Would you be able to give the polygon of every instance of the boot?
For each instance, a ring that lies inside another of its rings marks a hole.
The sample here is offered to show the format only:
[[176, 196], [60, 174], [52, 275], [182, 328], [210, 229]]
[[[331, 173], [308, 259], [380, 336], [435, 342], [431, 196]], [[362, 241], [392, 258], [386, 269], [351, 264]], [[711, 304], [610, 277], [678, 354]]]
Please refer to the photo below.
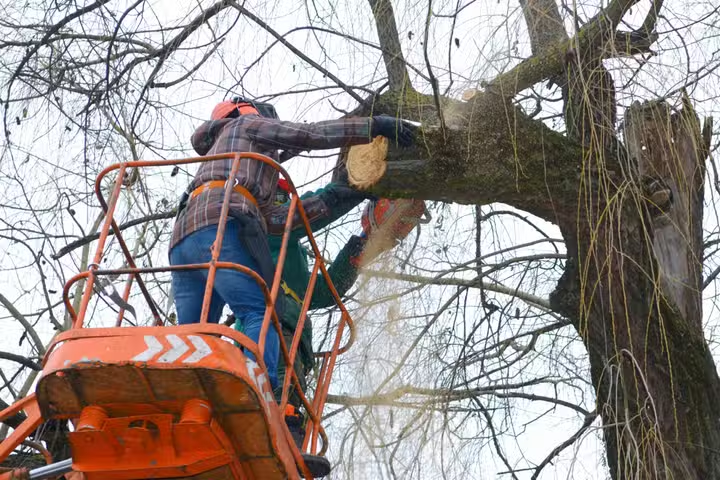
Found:
[[[304, 461], [314, 478], [321, 478], [327, 476], [331, 470], [331, 466], [329, 462], [325, 457], [321, 456], [307, 454], [302, 451], [303, 443], [305, 435], [305, 431], [303, 427], [304, 421], [302, 414], [292, 405], [287, 405], [285, 413], [285, 420], [289, 431], [297, 447], [300, 451]], [[305, 478], [301, 471], [300, 473], [301, 477]]]

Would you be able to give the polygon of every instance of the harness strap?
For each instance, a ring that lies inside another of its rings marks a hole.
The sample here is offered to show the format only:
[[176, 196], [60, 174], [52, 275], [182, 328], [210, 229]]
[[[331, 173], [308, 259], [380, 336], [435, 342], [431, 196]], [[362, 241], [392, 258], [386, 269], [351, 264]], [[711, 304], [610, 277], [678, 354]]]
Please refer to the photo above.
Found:
[[[227, 185], [227, 181], [219, 180], [214, 181], [206, 182], [199, 187], [192, 191], [190, 195], [190, 199], [194, 199], [201, 194], [206, 191], [217, 188], [223, 188]], [[251, 193], [244, 187], [237, 184], [233, 187], [233, 191], [240, 194], [250, 201], [255, 207], [259, 209], [259, 206], [257, 201]]]
[[295, 300], [298, 304], [302, 305], [302, 301], [295, 291], [290, 288], [285, 281], [281, 281], [281, 287], [286, 295], [288, 295]]

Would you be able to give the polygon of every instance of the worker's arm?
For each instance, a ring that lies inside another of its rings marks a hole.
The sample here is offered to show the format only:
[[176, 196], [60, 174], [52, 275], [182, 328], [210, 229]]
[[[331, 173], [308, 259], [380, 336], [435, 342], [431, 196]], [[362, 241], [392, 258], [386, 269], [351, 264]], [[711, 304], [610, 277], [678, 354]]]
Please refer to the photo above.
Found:
[[[352, 188], [346, 184], [339, 182], [334, 182], [319, 190], [307, 193], [301, 196], [302, 205], [307, 215], [312, 232], [319, 231], [336, 220], [342, 217], [366, 199], [375, 197]], [[286, 202], [285, 204], [267, 207], [263, 209], [269, 235], [283, 235], [285, 222], [287, 218], [290, 202]], [[293, 219], [292, 236], [291, 241], [296, 241], [307, 234], [300, 216], [296, 211]]]
[[227, 118], [203, 123], [194, 133], [191, 140], [195, 151], [200, 155], [206, 155], [210, 150], [223, 130], [228, 129], [227, 135], [246, 139], [254, 143], [273, 149], [281, 149], [291, 151], [317, 150], [339, 148], [368, 143], [377, 136], [383, 136], [389, 139], [391, 143], [407, 148], [414, 143], [416, 127], [401, 119], [382, 115], [373, 117], [357, 117], [310, 123], [296, 123], [253, 115], [244, 115], [236, 118]]
[[[342, 299], [355, 282], [359, 274], [359, 269], [356, 262], [352, 260], [360, 257], [365, 244], [365, 240], [359, 236], [353, 235], [336, 257], [328, 269], [328, 273], [339, 296]], [[335, 305], [335, 300], [327, 284], [323, 275], [319, 273], [313, 295], [310, 310], [320, 308], [325, 308]]]
[[302, 151], [307, 150], [338, 148], [367, 143], [372, 139], [371, 131], [372, 119], [368, 117], [358, 117], [310, 123], [296, 123], [252, 115], [239, 117], [236, 121], [241, 122], [242, 135], [254, 142], [271, 148]]
[[413, 144], [417, 128], [404, 120], [388, 116], [362, 117], [355, 117], [311, 123], [297, 123], [251, 115], [238, 117], [235, 121], [241, 122], [242, 135], [254, 142], [272, 148], [296, 151], [338, 148], [367, 143], [377, 136], [383, 136], [389, 139], [392, 144], [396, 144], [402, 147], [408, 147]]

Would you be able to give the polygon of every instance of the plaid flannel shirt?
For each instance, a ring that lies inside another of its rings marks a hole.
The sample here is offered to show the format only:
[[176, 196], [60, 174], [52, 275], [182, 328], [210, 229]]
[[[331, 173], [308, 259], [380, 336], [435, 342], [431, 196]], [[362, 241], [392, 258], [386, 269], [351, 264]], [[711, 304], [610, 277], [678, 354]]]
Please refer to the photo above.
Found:
[[[239, 117], [204, 122], [192, 135], [192, 145], [199, 155], [235, 152], [254, 152], [263, 154], [278, 161], [278, 149], [297, 151], [338, 148], [370, 142], [371, 118], [352, 118], [305, 124], [288, 122], [252, 115], [244, 115]], [[261, 162], [249, 159], [242, 159], [236, 176], [237, 184], [246, 188], [257, 201], [258, 207], [236, 191], [231, 194], [229, 216], [249, 215], [259, 219], [265, 230], [276, 231], [284, 225], [287, 208], [273, 205], [279, 175], [274, 168]], [[190, 201], [176, 220], [170, 245], [171, 249], [186, 236], [202, 228], [219, 223], [225, 189], [216, 188], [205, 191]], [[228, 180], [232, 165], [231, 159], [202, 163], [189, 188], [190, 192], [211, 180]], [[327, 215], [327, 207], [318, 197], [302, 202], [312, 220], [317, 216]], [[299, 222], [297, 214], [294, 221]]]

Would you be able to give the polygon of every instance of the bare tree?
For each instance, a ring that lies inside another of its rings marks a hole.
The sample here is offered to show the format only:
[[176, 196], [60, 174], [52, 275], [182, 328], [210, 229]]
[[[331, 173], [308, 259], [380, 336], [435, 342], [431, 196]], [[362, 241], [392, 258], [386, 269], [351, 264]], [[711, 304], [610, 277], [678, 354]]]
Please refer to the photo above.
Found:
[[[717, 7], [686, 2], [621, 0], [582, 3], [533, 0], [488, 7], [474, 1], [370, 2], [340, 8], [330, 2], [277, 2], [278, 6], [224, 0], [161, 8], [140, 0], [120, 6], [101, 0], [83, 5], [53, 2], [3, 6], [0, 72], [4, 141], [0, 167], [0, 240], [3, 269], [13, 278], [0, 293], [0, 304], [19, 332], [0, 354], [5, 398], [27, 395], [49, 336], [69, 326], [58, 297], [65, 280], [87, 266], [98, 223], [92, 192], [94, 177], [105, 165], [123, 158], [178, 156], [189, 153], [186, 140], [204, 105], [230, 90], [289, 104], [312, 104], [323, 113], [396, 115], [423, 123], [416, 148], [391, 151], [382, 176], [373, 178], [373, 194], [433, 200], [434, 223], [406, 243], [387, 264], [368, 268], [350, 304], [364, 320], [359, 350], [340, 367], [328, 420], [338, 427], [335, 454], [349, 477], [373, 467], [389, 478], [421, 477], [430, 468], [447, 477], [479, 473], [477, 458], [463, 451], [489, 451], [510, 478], [538, 478], [576, 442], [598, 430], [604, 439], [607, 472], [613, 479], [720, 478], [720, 385], [714, 361], [714, 299], [702, 295], [716, 286], [718, 230], [713, 198], [720, 190], [711, 153], [714, 149], [712, 121], [697, 114], [714, 114], [717, 66]], [[163, 262], [176, 194], [192, 172], [135, 172], [121, 206], [122, 228], [145, 263]], [[540, 454], [518, 452], [511, 440], [523, 438], [513, 421], [516, 411], [529, 405], [542, 416], [562, 409], [576, 424], [557, 445], [542, 445]], [[294, 76], [296, 86], [272, 91], [273, 76]], [[159, 299], [167, 293], [167, 278], [158, 277], [150, 284]], [[374, 466], [359, 465], [357, 452], [367, 452]], [[324, 233], [330, 249], [342, 226]], [[330, 312], [315, 318], [315, 325], [336, 321]], [[109, 247], [108, 262], [120, 261], [114, 246]], [[364, 364], [373, 374], [357, 375]], [[79, 299], [83, 284], [70, 293]]]

